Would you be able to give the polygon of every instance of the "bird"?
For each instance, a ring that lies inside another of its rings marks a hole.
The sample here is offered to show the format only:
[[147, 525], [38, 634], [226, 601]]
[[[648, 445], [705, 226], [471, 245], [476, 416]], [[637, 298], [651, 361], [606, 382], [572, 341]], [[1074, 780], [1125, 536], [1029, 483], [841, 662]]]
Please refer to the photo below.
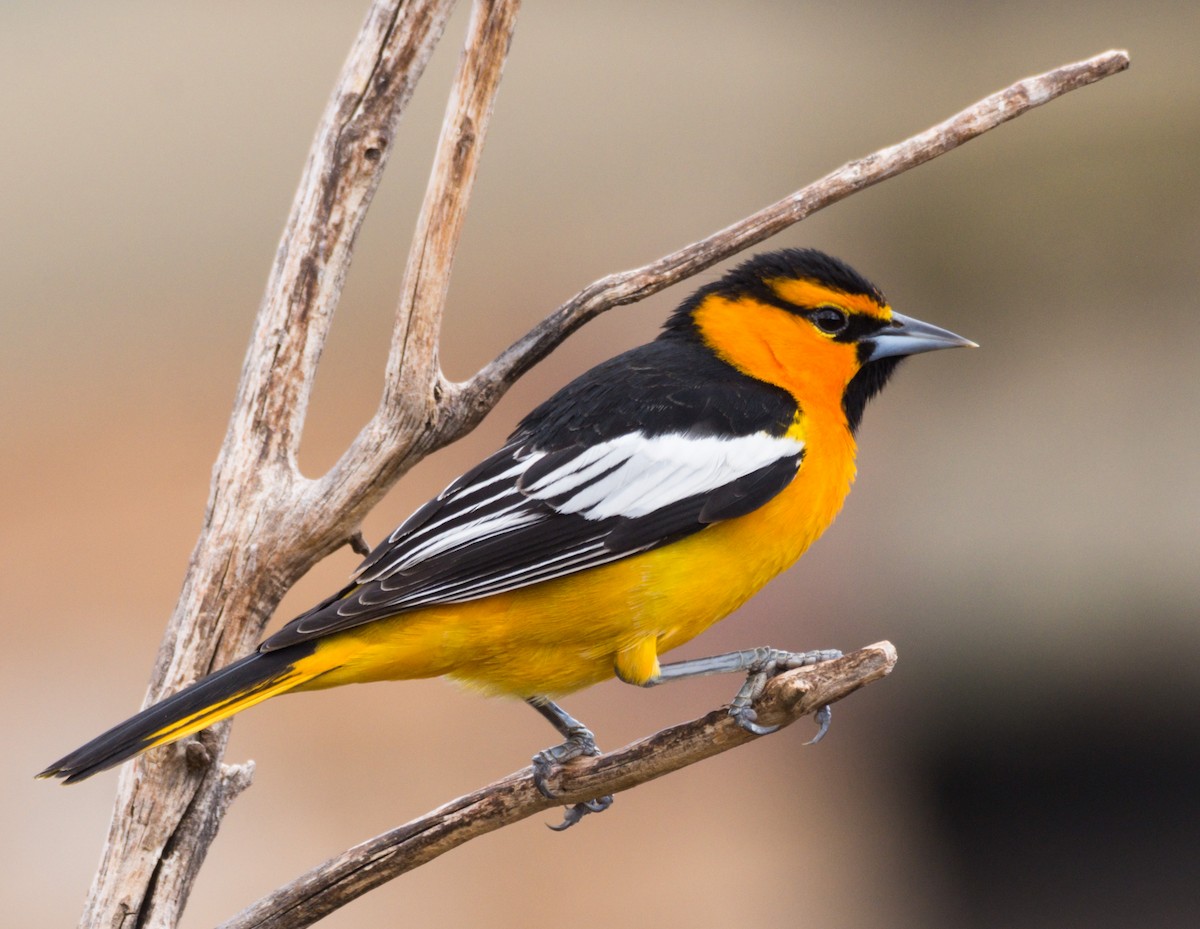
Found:
[[[730, 614], [801, 556], [835, 519], [855, 478], [856, 436], [866, 407], [907, 355], [976, 344], [945, 329], [895, 313], [879, 289], [847, 264], [816, 249], [789, 248], [753, 256], [691, 294], [671, 313], [655, 339], [602, 362], [563, 387], [521, 420], [506, 442], [417, 510], [367, 555], [348, 584], [267, 637], [251, 654], [152, 705], [50, 765], [39, 776], [77, 782], [145, 751], [184, 738], [276, 695], [368, 681], [447, 677], [484, 693], [523, 699], [549, 720], [565, 741], [534, 756], [535, 782], [550, 797], [545, 778], [556, 764], [599, 752], [592, 732], [558, 705], [557, 699], [610, 678], [644, 687], [702, 674], [740, 671], [748, 676], [728, 709], [742, 727], [763, 735], [751, 705], [771, 673], [836, 656], [834, 650], [792, 653], [763, 647], [664, 665], [659, 658]], [[605, 797], [569, 808], [562, 829], [612, 802]]]

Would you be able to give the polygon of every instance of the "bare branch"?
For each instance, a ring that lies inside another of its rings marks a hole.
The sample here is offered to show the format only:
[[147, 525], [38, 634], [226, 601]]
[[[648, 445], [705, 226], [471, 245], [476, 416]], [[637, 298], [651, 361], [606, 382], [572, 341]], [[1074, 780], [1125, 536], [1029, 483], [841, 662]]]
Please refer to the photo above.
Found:
[[451, 268], [473, 188], [481, 153], [520, 5], [519, 0], [476, 0], [459, 74], [450, 97], [432, 174], [408, 260], [392, 349], [387, 366], [381, 416], [392, 416], [392, 410], [418, 392], [427, 394], [438, 371], [438, 342]]
[[[288, 539], [295, 526], [288, 519], [297, 480], [294, 457], [317, 362], [355, 238], [390, 148], [396, 122], [442, 31], [453, 0], [375, 0], [325, 112], [284, 233], [247, 355], [227, 434], [213, 474], [205, 522], [190, 561], [178, 603], [166, 629], [147, 697], [149, 703], [247, 652], [285, 591], [315, 560], [344, 540], [320, 537], [304, 545]], [[223, 777], [213, 765], [190, 764], [184, 749], [162, 751], [122, 770], [107, 842], [81, 918], [81, 926], [174, 927], [219, 821], [240, 780]], [[211, 762], [220, 759], [228, 729], [221, 725], [203, 738]]]
[[519, 8], [519, 0], [477, 0], [474, 9], [463, 56], [446, 111], [433, 169], [409, 254], [380, 407], [339, 462], [324, 478], [309, 488], [309, 496], [326, 511], [364, 514], [406, 468], [438, 444], [441, 386], [443, 381], [438, 360], [438, 339], [452, 265]]
[[904, 141], [847, 164], [777, 202], [709, 236], [642, 267], [604, 277], [579, 292], [467, 382], [457, 385], [451, 398], [463, 429], [468, 429], [487, 413], [514, 382], [583, 324], [615, 306], [636, 302], [656, 293], [782, 231], [810, 215], [854, 193], [927, 162], [1028, 111], [1067, 93], [1129, 68], [1128, 53], [1114, 50], [1017, 82], [1003, 90], [981, 100], [939, 124]]
[[376, 0], [353, 47], [320, 124], [277, 253], [249, 348], [228, 441], [245, 442], [251, 437], [292, 461], [298, 446], [318, 362], [350, 262], [351, 251], [389, 157], [398, 121], [454, 6], [453, 0]]
[[[758, 738], [740, 727], [723, 708], [700, 718], [664, 730], [614, 752], [569, 763], [549, 785], [558, 799], [549, 800], [535, 788], [529, 767], [445, 805], [416, 820], [355, 846], [265, 897], [222, 925], [219, 929], [296, 929], [309, 925], [366, 892], [472, 839], [558, 805], [576, 803], [629, 789]], [[897, 660], [893, 645], [883, 641], [851, 653], [838, 660], [781, 674], [770, 682], [755, 708], [762, 723], [786, 726], [890, 673]]]

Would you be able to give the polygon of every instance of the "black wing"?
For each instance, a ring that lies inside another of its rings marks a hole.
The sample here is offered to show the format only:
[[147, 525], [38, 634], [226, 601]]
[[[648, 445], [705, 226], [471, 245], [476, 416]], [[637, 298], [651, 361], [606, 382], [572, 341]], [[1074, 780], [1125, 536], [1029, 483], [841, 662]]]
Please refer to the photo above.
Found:
[[[260, 647], [269, 651], [428, 605], [473, 600], [606, 564], [687, 536], [712, 523], [749, 513], [779, 493], [795, 477], [802, 458], [802, 443], [783, 434], [796, 409], [789, 396], [762, 395], [758, 383], [727, 369], [726, 381], [714, 384], [710, 375], [698, 383], [695, 362], [676, 368], [646, 356], [657, 342], [593, 369], [529, 416], [507, 444], [412, 515], [367, 557], [349, 586], [285, 626]], [[713, 392], [732, 391], [727, 403], [714, 402]]]

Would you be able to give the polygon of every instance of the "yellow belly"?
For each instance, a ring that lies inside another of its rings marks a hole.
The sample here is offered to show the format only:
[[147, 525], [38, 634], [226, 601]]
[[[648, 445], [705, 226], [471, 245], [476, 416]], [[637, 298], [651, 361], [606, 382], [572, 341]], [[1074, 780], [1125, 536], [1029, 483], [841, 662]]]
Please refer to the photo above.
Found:
[[577, 574], [474, 601], [429, 607], [370, 623], [320, 641], [311, 662], [331, 669], [297, 689], [315, 689], [361, 681], [448, 676], [486, 692], [524, 697], [567, 694], [621, 673], [622, 679], [640, 684], [658, 672], [658, 656], [684, 643], [736, 609], [780, 572], [794, 562], [832, 521], [843, 502], [854, 475], [853, 441], [843, 428], [831, 434], [818, 455], [810, 434], [805, 461], [792, 485], [752, 514], [717, 524], [673, 544]]

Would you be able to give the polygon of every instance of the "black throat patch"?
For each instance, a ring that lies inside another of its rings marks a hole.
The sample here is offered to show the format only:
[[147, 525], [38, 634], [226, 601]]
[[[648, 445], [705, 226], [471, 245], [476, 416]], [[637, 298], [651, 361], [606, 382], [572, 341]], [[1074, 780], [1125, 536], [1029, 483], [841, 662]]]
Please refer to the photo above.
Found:
[[904, 356], [888, 356], [874, 361], [867, 361], [852, 379], [843, 394], [842, 405], [852, 434], [856, 433], [862, 418], [867, 402], [883, 388]]

